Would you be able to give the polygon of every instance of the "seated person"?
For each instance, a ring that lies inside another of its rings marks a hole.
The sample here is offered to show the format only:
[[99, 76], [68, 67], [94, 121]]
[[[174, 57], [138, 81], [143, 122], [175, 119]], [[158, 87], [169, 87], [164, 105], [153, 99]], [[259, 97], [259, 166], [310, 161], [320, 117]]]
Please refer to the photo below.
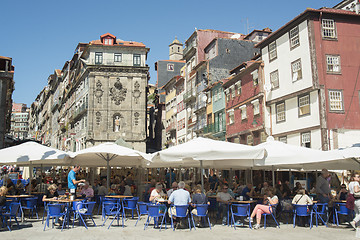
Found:
[[[54, 200], [58, 199], [59, 195], [57, 191], [58, 188], [56, 184], [53, 184], [51, 185], [47, 188], [43, 197], [42, 201], [45, 201], [47, 199], [54, 199]], [[59, 225], [58, 221], [59, 219], [57, 216], [55, 219], [55, 224], [53, 225]], [[48, 208], [47, 205], [45, 205], [45, 209], [47, 212]]]
[[233, 199], [233, 198], [228, 192], [228, 185], [224, 184], [221, 189], [221, 191], [219, 191], [216, 198], [218, 203], [219, 203], [219, 207], [218, 209], [221, 214], [222, 220], [222, 224], [225, 225], [226, 225], [227, 221], [227, 214], [229, 201]]
[[16, 189], [18, 194], [24, 194], [25, 192], [24, 187], [20, 178], [19, 180], [18, 178], [17, 183], [15, 186]]
[[263, 187], [261, 189], [260, 194], [264, 195], [265, 193], [266, 195], [267, 190], [269, 187], [268, 181], [267, 183], [266, 180], [263, 184]]
[[100, 196], [104, 196], [108, 194], [108, 191], [106, 187], [107, 184], [106, 179], [103, 179], [100, 183], [99, 181], [98, 194]]
[[60, 196], [59, 195], [57, 191], [58, 188], [56, 184], [53, 184], [49, 186], [46, 190], [42, 200], [44, 201], [46, 199], [56, 199]]
[[[306, 194], [305, 190], [306, 189], [300, 188], [295, 196], [292, 201], [292, 204], [303, 205], [312, 205], [313, 203], [313, 202], [310, 197]], [[301, 226], [305, 226], [306, 218], [302, 218], [304, 217], [300, 218], [300, 224]]]
[[287, 184], [286, 183], [282, 183], [284, 184], [281, 184], [280, 189], [281, 195], [282, 193], [282, 198], [285, 199], [289, 199], [291, 195], [291, 191]]
[[[192, 211], [192, 213], [196, 215], [197, 213], [196, 205], [199, 204], [210, 204], [207, 199], [206, 195], [201, 191], [201, 187], [196, 187], [195, 192], [192, 197], [192, 201], [191, 205], [195, 208]], [[194, 221], [195, 219], [196, 224], [199, 228], [200, 225], [201, 219], [201, 217], [194, 216]]]
[[8, 190], [8, 195], [17, 195], [19, 194], [17, 189], [16, 188], [15, 184], [13, 183], [11, 179], [7, 179], [7, 183], [6, 186]]
[[[178, 188], [180, 189], [175, 190], [170, 196], [168, 202], [168, 204], [179, 205], [187, 205], [191, 203], [190, 193], [184, 189], [185, 187], [185, 182], [181, 181], [180, 181], [178, 185]], [[176, 213], [176, 209], [174, 205], [173, 207], [169, 208], [168, 212], [169, 216], [177, 214]]]
[[297, 194], [295, 196], [292, 201], [292, 204], [303, 205], [312, 205], [313, 203], [313, 202], [310, 197], [306, 194], [305, 189], [301, 188], [302, 189], [299, 189]]
[[158, 183], [155, 185], [155, 189], [153, 189], [150, 195], [149, 201], [153, 203], [155, 203], [161, 198], [165, 196], [165, 195], [162, 190], [163, 187], [162, 184]]
[[245, 188], [244, 187], [241, 193], [241, 196], [243, 196], [243, 200], [246, 201], [250, 200], [250, 198], [254, 196], [255, 189], [254, 189], [252, 184], [250, 183], [248, 183]]
[[336, 197], [337, 200], [346, 200], [347, 198], [348, 190], [347, 192], [346, 186], [347, 185], [343, 184], [342, 183], [341, 188]]
[[301, 183], [300, 182], [296, 182], [295, 187], [293, 189], [292, 194], [295, 195], [299, 192], [297, 191], [302, 188]]
[[8, 190], [6, 186], [2, 186], [1, 188], [0, 186], [0, 206], [2, 207], [6, 205], [6, 195]]
[[265, 195], [264, 196], [264, 200], [263, 204], [257, 204], [252, 213], [251, 214], [250, 219], [251, 223], [256, 214], [256, 224], [254, 227], [254, 229], [259, 229], [260, 227], [261, 217], [263, 213], [267, 213], [268, 214], [272, 212], [274, 210], [269, 206], [278, 204], [278, 198], [275, 194], [274, 196], [274, 189], [269, 187], [265, 193], [267, 194]]
[[81, 187], [81, 195], [87, 199], [90, 200], [94, 197], [94, 193], [93, 189], [89, 187], [89, 183], [88, 182], [84, 182], [86, 183]]
[[167, 194], [169, 198], [172, 193], [174, 191], [178, 189], [178, 183], [176, 182], [172, 182], [172, 188], [167, 191]]
[[57, 191], [59, 195], [65, 195], [66, 190], [64, 189], [62, 184], [58, 184], [58, 190]]

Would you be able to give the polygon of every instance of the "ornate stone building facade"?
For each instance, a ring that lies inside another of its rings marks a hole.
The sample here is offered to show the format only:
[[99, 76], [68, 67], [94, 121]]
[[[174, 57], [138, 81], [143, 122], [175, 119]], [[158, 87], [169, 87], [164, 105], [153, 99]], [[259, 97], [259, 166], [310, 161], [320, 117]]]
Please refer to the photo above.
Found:
[[[146, 89], [148, 82], [148, 72], [149, 68], [146, 64], [146, 60], [149, 49], [143, 44], [138, 42], [117, 40], [114, 35], [108, 33], [100, 36], [100, 40], [92, 41], [88, 43], [79, 43], [71, 60], [65, 63], [60, 75], [56, 73], [50, 76], [48, 82], [50, 91], [51, 107], [52, 117], [48, 121], [52, 121], [49, 138], [52, 147], [75, 151], [105, 142], [114, 141], [121, 138], [132, 145], [137, 150], [146, 151]], [[36, 136], [45, 136], [43, 131]], [[39, 123], [40, 128], [44, 123]]]

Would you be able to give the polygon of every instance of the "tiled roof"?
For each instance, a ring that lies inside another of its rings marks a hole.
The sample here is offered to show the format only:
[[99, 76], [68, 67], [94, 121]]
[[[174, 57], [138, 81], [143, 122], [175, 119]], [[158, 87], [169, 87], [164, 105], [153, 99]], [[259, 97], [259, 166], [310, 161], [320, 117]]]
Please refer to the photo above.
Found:
[[115, 36], [109, 33], [107, 33], [100, 36], [100, 38], [102, 38], [108, 36], [112, 37], [113, 38], [117, 38]]
[[[123, 46], [127, 46], [142, 47], [146, 47], [145, 44], [137, 42], [132, 41], [128, 41], [116, 40], [116, 44], [114, 45], [109, 45], [112, 46], [120, 45]], [[102, 40], [92, 40], [94, 41], [90, 41], [89, 44], [94, 45], [105, 45], [100, 41]]]
[[12, 60], [12, 58], [8, 57], [0, 56], [0, 59]]
[[314, 13], [318, 13], [318, 14], [322, 13], [326, 13], [344, 15], [360, 17], [360, 14], [351, 11], [340, 9], [325, 8], [315, 9], [311, 8], [307, 8], [306, 10], [294, 18], [284, 25], [274, 32], [270, 34], [267, 38], [262, 41], [254, 46], [255, 47], [261, 47], [274, 40], [273, 36], [277, 35], [281, 33], [287, 29], [292, 23], [300, 19], [304, 18], [307, 14]]

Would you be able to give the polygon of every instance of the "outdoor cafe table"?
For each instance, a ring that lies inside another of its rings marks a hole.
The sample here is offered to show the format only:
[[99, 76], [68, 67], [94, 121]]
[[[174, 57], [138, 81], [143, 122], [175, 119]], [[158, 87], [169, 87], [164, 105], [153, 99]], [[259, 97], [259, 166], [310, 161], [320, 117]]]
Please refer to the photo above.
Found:
[[19, 200], [22, 198], [26, 198], [33, 197], [33, 195], [6, 195], [6, 198], [16, 199], [14, 200], [20, 203], [21, 218], [21, 222], [24, 222], [24, 212], [23, 212], [21, 204]]
[[[76, 199], [72, 200], [67, 198], [63, 199], [59, 199], [52, 198], [48, 199], [45, 199], [42, 201], [47, 202], [55, 203], [53, 202], [61, 203], [65, 203], [65, 205], [67, 209], [67, 220], [69, 224], [70, 220], [69, 222], [70, 219], [70, 210], [69, 212], [71, 205], [71, 203], [76, 202], [83, 201], [83, 199]], [[45, 212], [45, 209], [44, 210]]]

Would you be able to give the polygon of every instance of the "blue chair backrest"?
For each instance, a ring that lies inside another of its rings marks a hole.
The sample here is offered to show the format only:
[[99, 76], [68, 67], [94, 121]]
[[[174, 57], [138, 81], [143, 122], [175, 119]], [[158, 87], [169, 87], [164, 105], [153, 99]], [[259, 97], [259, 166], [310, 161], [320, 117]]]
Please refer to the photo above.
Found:
[[94, 207], [96, 203], [97, 202], [86, 202], [88, 203], [84, 203], [83, 206], [83, 207], [87, 209], [87, 210], [86, 214], [91, 215], [93, 211]]
[[25, 200], [26, 207], [29, 208], [34, 208], [37, 204], [38, 199], [36, 198], [27, 198], [23, 199]]
[[176, 211], [176, 216], [179, 217], [185, 217], [187, 216], [187, 212], [189, 205], [175, 205]]
[[143, 214], [148, 214], [148, 203], [142, 202], [138, 202], [137, 204], [139, 209], [139, 213], [142, 215]]
[[17, 184], [17, 180], [19, 179], [11, 179], [11, 180], [14, 184], [15, 186]]
[[61, 210], [63, 205], [61, 204], [48, 204], [48, 215], [52, 216], [56, 216], [60, 215], [62, 211]]
[[20, 207], [20, 203], [12, 202], [10, 205], [10, 215], [12, 216], [16, 216], [17, 213]]
[[115, 198], [110, 198], [104, 197], [103, 201], [117, 203], [119, 200]]
[[85, 204], [81, 201], [76, 201], [74, 202], [73, 203], [73, 210], [75, 211], [80, 209], [83, 208], [83, 204]]
[[160, 206], [162, 205], [150, 204], [147, 207], [148, 210], [148, 214], [150, 217], [157, 216], [159, 215]]
[[351, 214], [350, 213], [350, 208], [349, 210], [346, 206], [346, 203], [338, 203], [339, 207], [339, 209], [338, 213], [345, 215]]
[[125, 199], [125, 203], [127, 208], [136, 209], [136, 206], [139, 198], [137, 197], [129, 199]]
[[29, 182], [27, 180], [23, 179], [21, 179], [21, 181], [24, 187], [25, 186], [27, 186], [25, 185]]
[[236, 211], [237, 215], [244, 216], [248, 216], [249, 209], [250, 205], [248, 204], [234, 204], [235, 208], [236, 206]]
[[325, 214], [325, 210], [327, 209], [328, 203], [316, 203], [315, 205], [314, 203], [314, 208], [317, 212], [321, 214]]
[[295, 212], [297, 216], [308, 216], [309, 214], [308, 209], [308, 205], [300, 205], [294, 204], [294, 212]]
[[115, 209], [120, 206], [116, 203], [112, 202], [104, 202], [103, 205], [105, 214], [108, 215], [108, 214], [112, 214], [114, 210]]
[[3, 180], [0, 180], [0, 186], [3, 186]]
[[197, 215], [200, 216], [205, 216], [207, 215], [207, 211], [209, 206], [208, 204], [197, 204], [196, 207], [197, 211]]

